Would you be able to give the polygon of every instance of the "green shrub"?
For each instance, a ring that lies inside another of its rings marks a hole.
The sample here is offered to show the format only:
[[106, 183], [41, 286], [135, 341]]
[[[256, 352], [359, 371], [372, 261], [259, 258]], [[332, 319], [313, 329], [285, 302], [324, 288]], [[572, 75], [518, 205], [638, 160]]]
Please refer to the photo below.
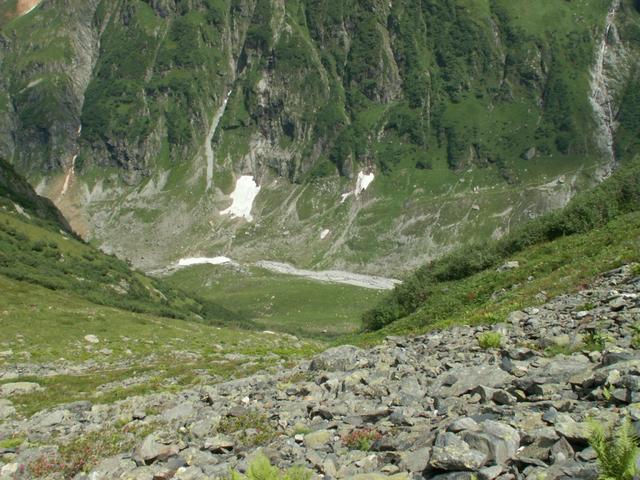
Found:
[[272, 466], [270, 462], [266, 456], [259, 454], [251, 463], [246, 474], [242, 474], [237, 471], [231, 471], [231, 480], [310, 480], [312, 473], [302, 467], [295, 467], [285, 470], [281, 470], [276, 467]]
[[381, 433], [372, 429], [366, 428], [364, 429], [357, 429], [344, 436], [342, 440], [345, 446], [353, 450], [370, 451], [374, 443], [382, 438]]
[[478, 337], [478, 343], [481, 348], [485, 349], [500, 348], [502, 341], [502, 334], [499, 332], [495, 332], [486, 332], [482, 334]]
[[627, 417], [621, 424], [617, 430], [611, 429], [607, 434], [600, 423], [593, 422], [591, 426], [592, 431], [589, 440], [590, 445], [597, 454], [599, 469], [599, 480], [631, 480], [637, 472], [636, 461], [639, 451], [638, 447], [639, 443], [630, 420]]
[[585, 336], [583, 341], [585, 349], [592, 351], [597, 351], [601, 352], [605, 349], [608, 336], [601, 332], [594, 330], [590, 330]]

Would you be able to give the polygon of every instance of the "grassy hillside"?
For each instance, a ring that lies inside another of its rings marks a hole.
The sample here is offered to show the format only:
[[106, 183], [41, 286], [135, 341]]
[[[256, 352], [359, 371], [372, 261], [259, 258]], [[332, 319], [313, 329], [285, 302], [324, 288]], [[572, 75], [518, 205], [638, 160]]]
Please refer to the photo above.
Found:
[[203, 265], [178, 271], [166, 279], [166, 283], [184, 289], [234, 311], [263, 328], [287, 332], [305, 337], [324, 339], [333, 339], [358, 330], [360, 316], [383, 296], [384, 292], [347, 285], [331, 284], [308, 280], [286, 275], [279, 275], [257, 267], [239, 269], [228, 266], [211, 266]]
[[[43, 391], [12, 398], [20, 413], [27, 415], [53, 405], [80, 400], [90, 400], [96, 403], [110, 402], [142, 393], [181, 389], [194, 384], [213, 383], [225, 378], [245, 375], [305, 356], [319, 349], [320, 345], [298, 340], [288, 335], [266, 334], [227, 327], [218, 327], [199, 322], [185, 321], [96, 304], [69, 290], [53, 290], [0, 275], [0, 319], [3, 333], [0, 342], [0, 369], [6, 374], [17, 373], [18, 377], [9, 376], [0, 382], [33, 381], [44, 387]], [[95, 335], [99, 343], [91, 343], [84, 339], [88, 335]]]
[[158, 281], [133, 270], [126, 262], [105, 254], [79, 239], [70, 228], [64, 218], [50, 200], [37, 195], [25, 180], [17, 174], [9, 164], [0, 159], [0, 275], [15, 280], [41, 286], [56, 292], [71, 292], [95, 304], [112, 306], [138, 313], [149, 313], [164, 317], [186, 319], [208, 323], [234, 322], [241, 325], [243, 318], [210, 301], [194, 298], [177, 289], [170, 288]]
[[35, 381], [45, 388], [41, 391], [11, 398], [20, 414], [28, 415], [43, 408], [61, 403], [84, 399], [100, 402], [109, 402], [139, 393], [176, 389], [203, 382], [209, 383], [273, 366], [317, 350], [317, 344], [299, 340], [289, 335], [267, 334], [238, 328], [256, 326], [244, 317], [207, 299], [201, 299], [132, 270], [127, 263], [105, 254], [75, 237], [51, 202], [38, 196], [6, 163], [0, 162], [0, 321], [2, 328], [0, 339], [0, 382]]
[[[409, 277], [375, 308], [364, 314], [363, 319], [365, 330], [385, 332], [418, 331], [438, 325], [461, 322], [501, 321], [509, 311], [527, 303], [535, 303], [536, 294], [545, 291], [547, 296], [557, 294], [567, 289], [576, 287], [596, 274], [620, 263], [640, 260], [640, 165], [637, 160], [631, 164], [622, 168], [602, 184], [591, 191], [579, 195], [563, 210], [549, 214], [528, 223], [500, 240], [474, 245], [454, 252], [421, 268]], [[498, 271], [498, 267], [508, 261], [519, 261], [520, 267], [513, 270]]]

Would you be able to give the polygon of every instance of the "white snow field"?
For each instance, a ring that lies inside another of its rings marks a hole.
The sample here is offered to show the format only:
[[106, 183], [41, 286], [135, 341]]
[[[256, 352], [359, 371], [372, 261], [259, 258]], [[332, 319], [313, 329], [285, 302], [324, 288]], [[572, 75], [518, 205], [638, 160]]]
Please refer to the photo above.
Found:
[[261, 188], [255, 181], [253, 176], [245, 176], [240, 177], [237, 181], [235, 189], [231, 196], [233, 204], [230, 207], [220, 212], [222, 215], [230, 215], [233, 217], [244, 218], [251, 223], [253, 219], [251, 212], [255, 199]]
[[365, 174], [361, 171], [358, 175], [355, 193], [356, 197], [360, 195], [364, 191], [368, 188], [375, 178], [375, 176], [373, 173]]
[[342, 194], [340, 203], [345, 203], [346, 199], [353, 195], [357, 198], [362, 192], [366, 190], [373, 181], [375, 179], [375, 175], [372, 173], [366, 174], [362, 171], [360, 171], [357, 178], [356, 186], [355, 190]]
[[315, 271], [299, 269], [289, 264], [271, 261], [259, 261], [255, 265], [270, 271], [277, 273], [303, 277], [319, 281], [334, 283], [339, 283], [380, 290], [392, 290], [396, 285], [401, 283], [400, 280], [375, 276], [366, 275], [342, 271], [333, 270], [325, 271]]
[[230, 258], [222, 256], [218, 256], [216, 257], [195, 257], [183, 258], [178, 261], [177, 267], [186, 267], [196, 265], [208, 264], [213, 265], [221, 265], [233, 262]]

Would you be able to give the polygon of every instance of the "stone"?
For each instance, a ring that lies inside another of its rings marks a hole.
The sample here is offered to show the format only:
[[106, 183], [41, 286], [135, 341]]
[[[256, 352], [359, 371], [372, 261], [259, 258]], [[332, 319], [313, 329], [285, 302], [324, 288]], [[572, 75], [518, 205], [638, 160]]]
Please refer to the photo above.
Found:
[[31, 382], [15, 382], [13, 383], [7, 383], [0, 386], [0, 397], [8, 397], [18, 395], [25, 395], [45, 390], [42, 386], [37, 383]]
[[344, 345], [339, 347], [331, 348], [313, 358], [309, 367], [310, 371], [350, 371], [358, 368], [358, 358], [365, 352], [361, 349], [350, 345]]
[[455, 434], [447, 432], [439, 434], [433, 447], [430, 462], [430, 466], [436, 469], [448, 471], [469, 470], [476, 470], [485, 465], [489, 459], [486, 453], [473, 449], [463, 440]]
[[4, 420], [10, 418], [16, 414], [16, 410], [11, 401], [4, 399], [0, 399], [0, 420]]
[[557, 433], [568, 440], [572, 444], [584, 445], [588, 444], [588, 439], [590, 435], [590, 429], [587, 423], [577, 422], [568, 414], [559, 414], [554, 425]]
[[476, 421], [469, 417], [463, 417], [456, 420], [449, 425], [448, 431], [455, 433], [468, 430], [475, 431], [479, 429], [479, 427]]
[[627, 304], [627, 303], [625, 299], [621, 297], [616, 297], [618, 298], [615, 298], [609, 302], [609, 307], [613, 312], [617, 312], [621, 311], [626, 308]]
[[486, 420], [480, 424], [480, 430], [477, 432], [465, 432], [462, 437], [467, 444], [472, 448], [482, 452], [486, 455], [488, 460], [493, 462], [498, 465], [503, 465], [515, 457], [517, 450], [520, 445], [520, 436], [515, 429], [503, 423], [490, 420]]
[[57, 426], [62, 424], [66, 422], [69, 417], [69, 412], [65, 410], [57, 410], [52, 412], [46, 413], [43, 416], [37, 417], [37, 424], [38, 428], [47, 428]]
[[402, 470], [407, 470], [413, 473], [421, 473], [428, 467], [431, 456], [431, 449], [428, 447], [424, 447], [415, 451], [407, 452], [400, 452], [400, 461], [399, 465]]
[[531, 160], [536, 156], [537, 152], [537, 151], [536, 147], [530, 147], [522, 153], [521, 158], [525, 160]]
[[478, 366], [468, 366], [455, 367], [435, 380], [430, 393], [433, 397], [442, 397], [459, 396], [473, 390], [481, 385], [487, 387], [492, 388], [501, 387], [511, 382], [512, 376], [496, 365], [482, 365]]
[[509, 261], [502, 265], [496, 270], [499, 272], [503, 272], [511, 270], [517, 269], [521, 266], [520, 265], [518, 261]]
[[307, 448], [314, 449], [318, 449], [323, 447], [331, 441], [333, 437], [333, 433], [328, 430], [317, 430], [319, 431], [312, 432], [304, 436], [304, 444]]
[[569, 443], [566, 438], [562, 438], [552, 446], [550, 452], [550, 456], [554, 464], [559, 463], [565, 463], [573, 459], [575, 454], [573, 449]]
[[99, 338], [95, 335], [91, 334], [84, 336], [84, 340], [89, 343], [92, 344], [96, 344], [100, 342]]
[[184, 421], [195, 413], [195, 409], [193, 404], [189, 402], [185, 402], [178, 405], [166, 411], [162, 415], [162, 419], [167, 422]]
[[206, 478], [203, 471], [199, 468], [195, 466], [190, 466], [188, 467], [182, 467], [177, 470], [173, 476], [169, 477], [175, 480], [201, 480]]
[[344, 480], [409, 480], [409, 476], [405, 473], [401, 473], [388, 476], [383, 473], [363, 473], [350, 476], [344, 478]]
[[495, 403], [499, 405], [513, 405], [517, 402], [517, 398], [504, 390], [498, 390], [494, 392], [492, 399]]
[[483, 480], [493, 480], [497, 478], [503, 471], [503, 467], [499, 465], [485, 467], [479, 470], [479, 478]]
[[210, 451], [215, 454], [220, 454], [227, 453], [233, 450], [235, 446], [234, 440], [225, 435], [218, 435], [214, 437], [209, 439], [204, 442], [204, 448]]
[[175, 445], [165, 445], [158, 442], [153, 434], [151, 434], [144, 438], [142, 443], [137, 449], [135, 453], [141, 459], [143, 463], [149, 465], [159, 460], [161, 461], [165, 460], [179, 452], [179, 448]]

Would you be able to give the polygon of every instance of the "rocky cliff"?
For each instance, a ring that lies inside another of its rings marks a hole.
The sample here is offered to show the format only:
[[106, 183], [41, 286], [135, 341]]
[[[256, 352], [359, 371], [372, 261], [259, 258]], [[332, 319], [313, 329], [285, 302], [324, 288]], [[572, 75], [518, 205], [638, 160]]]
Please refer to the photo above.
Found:
[[[376, 271], [406, 269], [469, 239], [503, 235], [512, 225], [564, 204], [576, 191], [604, 176], [613, 162], [634, 156], [637, 150], [637, 69], [640, 15], [631, 0], [608, 2], [595, 0], [536, 8], [526, 2], [429, 0], [347, 2], [255, 0], [135, 0], [103, 1], [45, 0], [32, 11], [4, 25], [0, 37], [2, 80], [0, 151], [61, 207], [81, 232], [143, 267], [160, 266], [175, 258], [177, 252], [228, 254], [246, 259], [283, 259], [306, 265], [339, 266]], [[253, 206], [254, 224], [222, 215], [241, 175], [252, 176], [261, 188]], [[368, 190], [357, 192], [358, 173], [376, 175]]]

